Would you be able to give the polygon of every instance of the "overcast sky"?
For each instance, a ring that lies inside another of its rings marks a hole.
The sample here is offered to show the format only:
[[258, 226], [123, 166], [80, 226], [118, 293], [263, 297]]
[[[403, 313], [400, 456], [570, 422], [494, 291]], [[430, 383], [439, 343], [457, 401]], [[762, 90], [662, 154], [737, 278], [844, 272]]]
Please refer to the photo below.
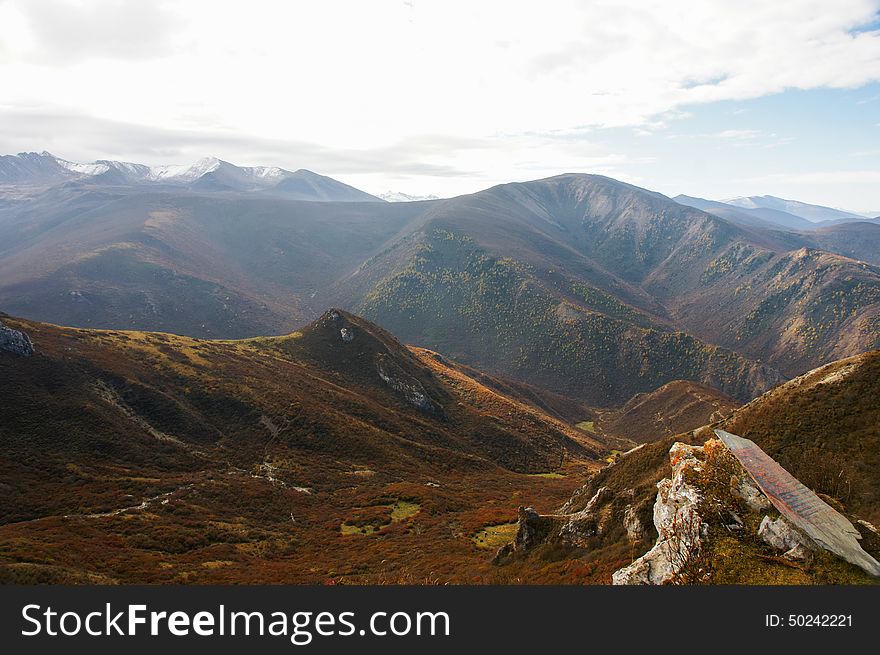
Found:
[[312, 168], [374, 193], [390, 190], [445, 196], [473, 191], [499, 182], [532, 179], [569, 171], [602, 173], [672, 195], [679, 193], [715, 198], [766, 193], [863, 211], [880, 211], [880, 0], [533, 1], [466, 0], [240, 1], [0, 0], [0, 153], [45, 150], [74, 161], [114, 158], [151, 164], [188, 162], [210, 154], [238, 164]]

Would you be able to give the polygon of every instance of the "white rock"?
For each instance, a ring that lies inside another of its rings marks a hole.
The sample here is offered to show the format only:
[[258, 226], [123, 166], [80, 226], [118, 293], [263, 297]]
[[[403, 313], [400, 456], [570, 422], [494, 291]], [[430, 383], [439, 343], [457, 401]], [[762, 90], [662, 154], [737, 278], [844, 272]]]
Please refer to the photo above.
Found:
[[809, 549], [802, 545], [798, 544], [783, 554], [783, 558], [790, 560], [806, 560], [809, 554]]
[[808, 539], [792, 527], [790, 523], [782, 516], [772, 521], [769, 516], [765, 516], [760, 525], [758, 531], [758, 536], [767, 544], [779, 550], [789, 551], [798, 546], [809, 547], [810, 543]]
[[676, 442], [670, 450], [673, 476], [658, 482], [658, 492], [654, 507], [653, 518], [659, 537], [653, 548], [630, 565], [613, 573], [612, 580], [614, 585], [664, 584], [672, 580], [690, 558], [699, 552], [704, 525], [697, 510], [700, 499], [699, 489], [685, 481], [686, 473], [701, 471], [703, 462], [697, 457], [704, 452], [702, 447]]
[[627, 505], [624, 512], [623, 522], [629, 539], [634, 542], [642, 539], [645, 532], [644, 527], [641, 522], [635, 509], [632, 505]]
[[769, 510], [772, 506], [768, 498], [760, 490], [751, 478], [744, 473], [733, 480], [731, 485], [733, 493], [743, 499], [751, 510], [759, 513]]
[[609, 488], [603, 486], [598, 490], [582, 510], [569, 516], [565, 524], [560, 528], [559, 535], [565, 542], [581, 547], [588, 547], [590, 538], [599, 532], [597, 508], [614, 493]]

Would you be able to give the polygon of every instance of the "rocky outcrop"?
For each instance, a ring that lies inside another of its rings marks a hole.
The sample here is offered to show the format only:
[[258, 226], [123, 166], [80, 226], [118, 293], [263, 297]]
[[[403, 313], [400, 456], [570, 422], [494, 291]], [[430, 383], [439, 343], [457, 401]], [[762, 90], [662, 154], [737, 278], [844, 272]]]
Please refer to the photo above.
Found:
[[638, 513], [633, 505], [627, 505], [624, 514], [624, 526], [629, 540], [633, 542], [637, 542], [644, 538], [646, 533], [645, 528], [640, 519]]
[[588, 548], [590, 544], [590, 538], [594, 537], [605, 529], [610, 516], [608, 512], [601, 512], [600, 508], [613, 496], [613, 492], [607, 487], [600, 487], [584, 508], [580, 511], [565, 517], [559, 530], [559, 538], [564, 542], [572, 546], [580, 548]]
[[[761, 542], [787, 560], [809, 560], [813, 551], [826, 550], [874, 574], [873, 559], [864, 551], [860, 560], [828, 541], [801, 528], [797, 520], [816, 520], [816, 516], [807, 512], [816, 506], [802, 501], [804, 517], [788, 506], [779, 507], [759, 483], [784, 485], [784, 476], [792, 477], [749, 441], [752, 449], [779, 469], [782, 473], [774, 472], [768, 463], [753, 454], [745, 462], [758, 467], [767, 477], [752, 478], [738, 453], [733, 450], [725, 437], [736, 437], [723, 432], [721, 438], [709, 440], [701, 447], [675, 443], [669, 453], [673, 475], [660, 481], [654, 509], [654, 523], [659, 535], [655, 545], [631, 564], [612, 574], [613, 584], [665, 584], [673, 582], [689, 583], [712, 579], [709, 571], [722, 565], [712, 544], [734, 536], [748, 543]], [[848, 519], [829, 508], [841, 526], [854, 531]], [[774, 560], [759, 548], [753, 556], [757, 560]], [[813, 493], [805, 488], [800, 500]], [[796, 512], [793, 519], [784, 511]]]
[[[840, 567], [818, 551], [825, 551], [862, 568], [873, 576], [874, 569], [837, 552], [826, 540], [816, 538], [788, 517], [761, 483], [765, 478], [754, 476], [723, 438], [712, 438], [696, 446], [713, 433], [707, 428], [679, 438], [693, 438], [692, 444], [662, 440], [622, 455], [611, 464], [592, 475], [555, 514], [541, 515], [530, 508], [520, 511], [518, 534], [514, 542], [499, 550], [494, 563], [504, 564], [516, 557], [551, 561], [588, 557], [588, 562], [618, 562], [631, 553], [640, 557], [610, 574], [613, 584], [685, 584], [713, 582], [758, 584], [801, 583], [805, 578], [821, 582], [828, 579], [853, 580], [859, 575]], [[880, 552], [875, 526], [859, 519], [867, 552]], [[608, 573], [591, 574], [594, 582], [606, 582]], [[851, 516], [839, 516], [852, 532]]]
[[588, 551], [621, 540], [636, 543], [648, 538], [648, 530], [641, 515], [647, 509], [636, 497], [631, 488], [618, 493], [608, 486], [598, 486], [593, 492], [589, 483], [577, 493], [587, 491], [591, 494], [586, 502], [573, 499], [564, 505], [557, 514], [540, 515], [533, 508], [520, 508], [518, 531], [513, 542], [504, 546], [497, 553], [493, 563], [503, 564], [516, 557], [528, 555], [534, 551], [544, 549], [555, 553]]
[[407, 374], [387, 355], [381, 353], [376, 356], [376, 366], [379, 377], [385, 384], [401, 394], [408, 403], [427, 413], [435, 413], [439, 407], [431, 399], [420, 382], [413, 377]]
[[[814, 492], [780, 465], [752, 441], [720, 429], [715, 428], [714, 432], [743, 470], [747, 471], [756, 484], [785, 520], [781, 523], [762, 521], [763, 540], [768, 543], [778, 542], [791, 547], [812, 544], [860, 568], [871, 576], [880, 577], [880, 563], [858, 543], [863, 537], [848, 518], [842, 513], [845, 509], [842, 503], [828, 496]], [[803, 534], [803, 539], [798, 539], [798, 533]]]
[[701, 497], [700, 490], [688, 480], [691, 474], [702, 470], [704, 451], [703, 447], [676, 442], [670, 451], [670, 458], [672, 466], [672, 477], [659, 481], [657, 499], [654, 506], [654, 523], [659, 535], [656, 543], [648, 552], [628, 566], [615, 572], [611, 577], [614, 585], [642, 584], [664, 584], [669, 582], [699, 555], [702, 537], [705, 531], [704, 522], [698, 511]]
[[548, 536], [555, 526], [553, 517], [540, 515], [533, 507], [520, 507], [518, 513], [518, 530], [513, 542], [501, 547], [496, 554], [493, 562], [499, 564], [509, 561], [514, 555], [527, 553], [546, 540]]
[[783, 555], [786, 559], [797, 560], [805, 559], [815, 547], [814, 543], [790, 524], [782, 515], [774, 520], [768, 516], [764, 516], [758, 530], [758, 535], [764, 543], [778, 550], [785, 551]]
[[[745, 471], [738, 465], [719, 439], [711, 439], [702, 447], [676, 442], [669, 451], [672, 475], [658, 483], [658, 493], [654, 508], [654, 523], [659, 536], [654, 546], [630, 565], [615, 572], [612, 576], [613, 584], [667, 584], [700, 573], [697, 563], [709, 525], [709, 519], [701, 514], [705, 494], [701, 486], [709, 485], [711, 480], [721, 481], [720, 487], [712, 490], [707, 506], [715, 508], [714, 516], [723, 517], [721, 524], [730, 533], [740, 533], [747, 528], [737, 511], [763, 515], [756, 535], [770, 547], [783, 552], [783, 557], [792, 560], [805, 560], [816, 546], [811, 539], [796, 529], [782, 515], [771, 519], [772, 504]], [[722, 511], [719, 497], [728, 494], [742, 502], [735, 512], [729, 507]], [[713, 471], [703, 475], [705, 467], [713, 467]]]
[[32, 343], [27, 334], [21, 331], [10, 328], [0, 322], [0, 351], [6, 351], [21, 356], [28, 357], [34, 354], [34, 348]]

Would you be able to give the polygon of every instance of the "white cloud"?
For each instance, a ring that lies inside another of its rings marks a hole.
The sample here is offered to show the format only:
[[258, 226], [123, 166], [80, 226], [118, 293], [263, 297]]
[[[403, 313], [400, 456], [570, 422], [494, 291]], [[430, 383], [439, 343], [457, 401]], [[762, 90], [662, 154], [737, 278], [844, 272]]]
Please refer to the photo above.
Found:
[[746, 140], [750, 140], [758, 138], [762, 134], [760, 130], [746, 129], [732, 129], [719, 132], [713, 135], [714, 136], [725, 139]]
[[24, 2], [11, 2], [0, 0], [4, 18], [12, 21], [2, 33], [3, 41], [12, 41], [13, 47], [6, 53], [51, 65], [66, 66], [84, 59], [95, 58], [123, 59], [152, 58], [172, 45], [170, 40], [176, 30], [175, 17], [160, 2], [127, 2], [123, 0], [103, 0], [99, 2], [84, 2], [65, 0], [28, 0]]
[[[427, 176], [424, 167], [480, 173], [474, 179], [501, 179], [543, 161], [545, 168], [591, 165], [608, 154], [590, 144], [591, 128], [628, 126], [644, 134], [665, 129], [689, 104], [754, 98], [788, 89], [845, 88], [880, 79], [880, 32], [854, 30], [869, 24], [880, 7], [878, 0], [823, 0], [739, 0], [621, 0], [617, 2], [551, 1], [546, 2], [445, 0], [402, 2], [398, 0], [296, 2], [193, 0], [183, 3], [127, 2], [116, 0], [0, 0], [0, 77], [3, 81], [2, 103], [7, 109], [31, 111], [36, 121], [39, 115], [67, 115], [175, 132], [180, 157], [199, 157], [207, 150], [243, 162], [315, 166], [293, 151], [259, 162], [267, 144], [312, 144], [323, 151], [338, 149], [366, 160], [384, 150], [390, 158], [375, 165]], [[73, 158], [107, 155], [106, 146], [74, 131], [52, 136], [60, 154]], [[119, 134], [118, 154], [156, 164], [168, 159], [157, 148]], [[532, 140], [522, 135], [569, 134], [568, 140]]]

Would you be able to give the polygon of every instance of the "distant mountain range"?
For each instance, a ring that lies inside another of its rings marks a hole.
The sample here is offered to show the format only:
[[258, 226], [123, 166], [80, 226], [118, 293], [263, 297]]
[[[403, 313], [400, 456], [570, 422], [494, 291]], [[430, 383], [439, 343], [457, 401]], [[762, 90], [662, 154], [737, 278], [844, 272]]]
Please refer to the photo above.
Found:
[[336, 180], [304, 169], [290, 171], [276, 167], [240, 167], [214, 157], [207, 157], [189, 165], [172, 165], [154, 166], [110, 160], [100, 160], [86, 164], [67, 161], [45, 152], [0, 156], [0, 186], [17, 186], [46, 187], [67, 183], [109, 186], [164, 186], [211, 192], [263, 193], [269, 195], [280, 195], [291, 199], [323, 201], [380, 201], [380, 199]]
[[390, 191], [380, 194], [378, 197], [388, 202], [410, 202], [421, 201], [438, 200], [439, 196], [433, 195], [422, 196], [416, 195], [412, 195], [401, 192], [397, 192], [388, 190]]
[[[743, 402], [810, 367], [880, 346], [880, 226], [867, 221], [837, 223], [808, 232], [787, 230], [756, 220], [750, 224], [683, 205], [662, 195], [602, 176], [574, 174], [498, 186], [470, 195], [428, 202], [321, 201], [314, 189], [306, 198], [277, 191], [278, 185], [301, 182], [304, 176], [271, 169], [244, 169], [213, 160], [181, 169], [143, 167], [130, 175], [146, 183], [102, 184], [93, 180], [119, 168], [100, 162], [76, 172], [47, 154], [4, 158], [6, 179], [37, 179], [34, 167], [65, 176], [66, 182], [0, 194], [0, 310], [16, 315], [70, 326], [160, 330], [204, 338], [233, 338], [284, 333], [317, 317], [328, 305], [354, 310], [410, 343], [440, 351], [463, 363], [598, 407], [616, 406], [674, 380], [691, 380]], [[257, 188], [266, 179], [280, 179], [269, 189]]]
[[759, 196], [743, 197], [720, 201], [714, 201], [680, 194], [673, 199], [681, 204], [697, 208], [743, 225], [801, 231], [809, 231], [844, 223], [859, 222], [880, 223], [880, 217], [875, 218], [838, 209], [770, 196]]
[[784, 212], [798, 216], [817, 223], [824, 221], [857, 220], [864, 218], [862, 215], [833, 208], [780, 198], [768, 195], [762, 196], [739, 197], [721, 201], [727, 204], [749, 209], [766, 209]]

